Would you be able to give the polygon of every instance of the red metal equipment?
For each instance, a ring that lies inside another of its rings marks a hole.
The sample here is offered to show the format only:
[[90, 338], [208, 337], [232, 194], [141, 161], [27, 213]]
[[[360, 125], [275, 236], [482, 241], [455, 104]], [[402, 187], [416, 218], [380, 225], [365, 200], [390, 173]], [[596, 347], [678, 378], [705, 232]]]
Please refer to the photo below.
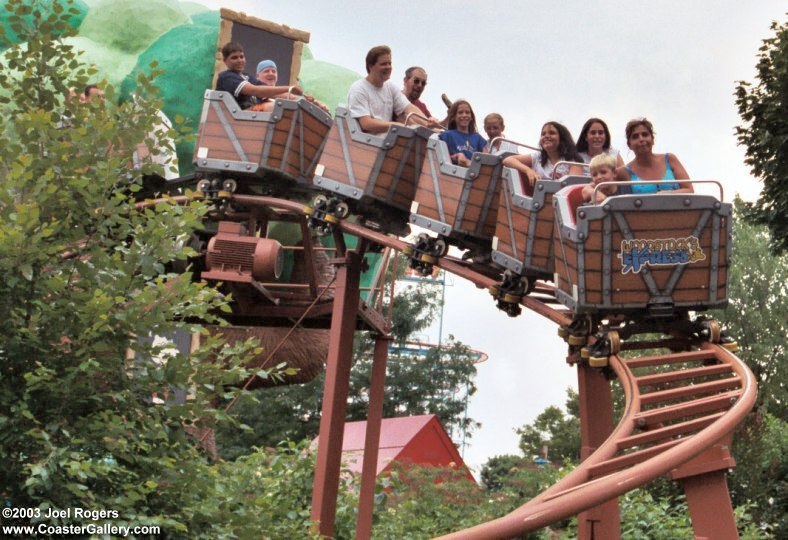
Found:
[[209, 241], [206, 256], [206, 265], [209, 270], [201, 274], [204, 279], [239, 282], [272, 281], [280, 277], [284, 263], [284, 256], [281, 245], [278, 241], [266, 238], [259, 238], [245, 234], [243, 223], [221, 221], [218, 225], [218, 233]]

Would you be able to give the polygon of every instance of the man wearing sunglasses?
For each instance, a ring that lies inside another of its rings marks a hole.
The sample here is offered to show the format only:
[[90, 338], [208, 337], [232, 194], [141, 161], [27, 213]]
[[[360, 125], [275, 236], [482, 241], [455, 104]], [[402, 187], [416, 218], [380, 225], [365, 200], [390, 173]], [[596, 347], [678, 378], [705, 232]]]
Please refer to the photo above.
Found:
[[419, 99], [427, 84], [427, 76], [426, 72], [422, 67], [414, 66], [407, 69], [405, 72], [403, 92], [410, 102], [421, 110], [424, 116], [428, 118], [432, 116], [426, 105]]

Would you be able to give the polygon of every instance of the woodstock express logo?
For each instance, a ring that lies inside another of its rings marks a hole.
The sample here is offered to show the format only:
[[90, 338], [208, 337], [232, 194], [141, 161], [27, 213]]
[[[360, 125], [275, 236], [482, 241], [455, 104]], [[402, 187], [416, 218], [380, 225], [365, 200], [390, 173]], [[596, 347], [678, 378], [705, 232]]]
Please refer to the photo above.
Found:
[[699, 244], [698, 238], [694, 236], [684, 238], [658, 239], [652, 240], [634, 239], [621, 241], [621, 253], [617, 256], [621, 259], [623, 275], [629, 272], [638, 273], [646, 266], [672, 266], [697, 262], [706, 258]]

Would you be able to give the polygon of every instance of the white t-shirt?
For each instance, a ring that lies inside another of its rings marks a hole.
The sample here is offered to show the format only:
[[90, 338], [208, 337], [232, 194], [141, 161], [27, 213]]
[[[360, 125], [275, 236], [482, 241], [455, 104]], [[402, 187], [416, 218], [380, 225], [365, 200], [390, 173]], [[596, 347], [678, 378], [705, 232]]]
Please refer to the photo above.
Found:
[[385, 81], [382, 87], [375, 86], [366, 79], [361, 79], [352, 84], [348, 93], [347, 103], [352, 117], [357, 119], [366, 116], [381, 120], [391, 121], [395, 113], [400, 115], [410, 103], [395, 84], [389, 80]]
[[568, 174], [570, 166], [568, 163], [562, 163], [556, 171], [554, 164], [548, 159], [544, 166], [541, 163], [541, 152], [537, 152], [530, 153], [532, 160], [532, 169], [543, 179], [558, 179]]

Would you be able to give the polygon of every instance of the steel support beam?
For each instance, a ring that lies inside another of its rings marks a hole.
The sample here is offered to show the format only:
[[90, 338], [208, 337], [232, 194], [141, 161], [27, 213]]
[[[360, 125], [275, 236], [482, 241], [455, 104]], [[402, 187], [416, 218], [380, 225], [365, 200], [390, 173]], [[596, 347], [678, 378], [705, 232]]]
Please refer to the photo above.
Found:
[[319, 436], [318, 451], [313, 490], [311, 518], [321, 536], [334, 537], [334, 532], [344, 430], [354, 334], [359, 305], [360, 255], [354, 251], [347, 251], [344, 260], [338, 263], [336, 286], [330, 333]]
[[[578, 392], [581, 436], [581, 447], [580, 458], [582, 462], [601, 446], [613, 431], [613, 401], [610, 383], [601, 370], [591, 367], [582, 361], [578, 366]], [[578, 514], [578, 540], [620, 540], [620, 513], [617, 498]]]
[[359, 498], [358, 517], [356, 538], [360, 539], [371, 538], [374, 497], [383, 410], [386, 370], [388, 355], [388, 348], [391, 338], [383, 335], [376, 335], [375, 342], [366, 428], [361, 485]]
[[670, 472], [669, 478], [681, 483], [686, 496], [695, 538], [701, 540], [731, 540], [739, 538], [735, 517], [726, 480], [726, 472], [736, 466], [729, 449], [734, 435], [730, 432], [718, 443], [708, 448], [688, 462]]
[[726, 480], [726, 473], [723, 469], [704, 474], [688, 477], [681, 481], [686, 495], [695, 539], [700, 540], [739, 540], [739, 535]]

